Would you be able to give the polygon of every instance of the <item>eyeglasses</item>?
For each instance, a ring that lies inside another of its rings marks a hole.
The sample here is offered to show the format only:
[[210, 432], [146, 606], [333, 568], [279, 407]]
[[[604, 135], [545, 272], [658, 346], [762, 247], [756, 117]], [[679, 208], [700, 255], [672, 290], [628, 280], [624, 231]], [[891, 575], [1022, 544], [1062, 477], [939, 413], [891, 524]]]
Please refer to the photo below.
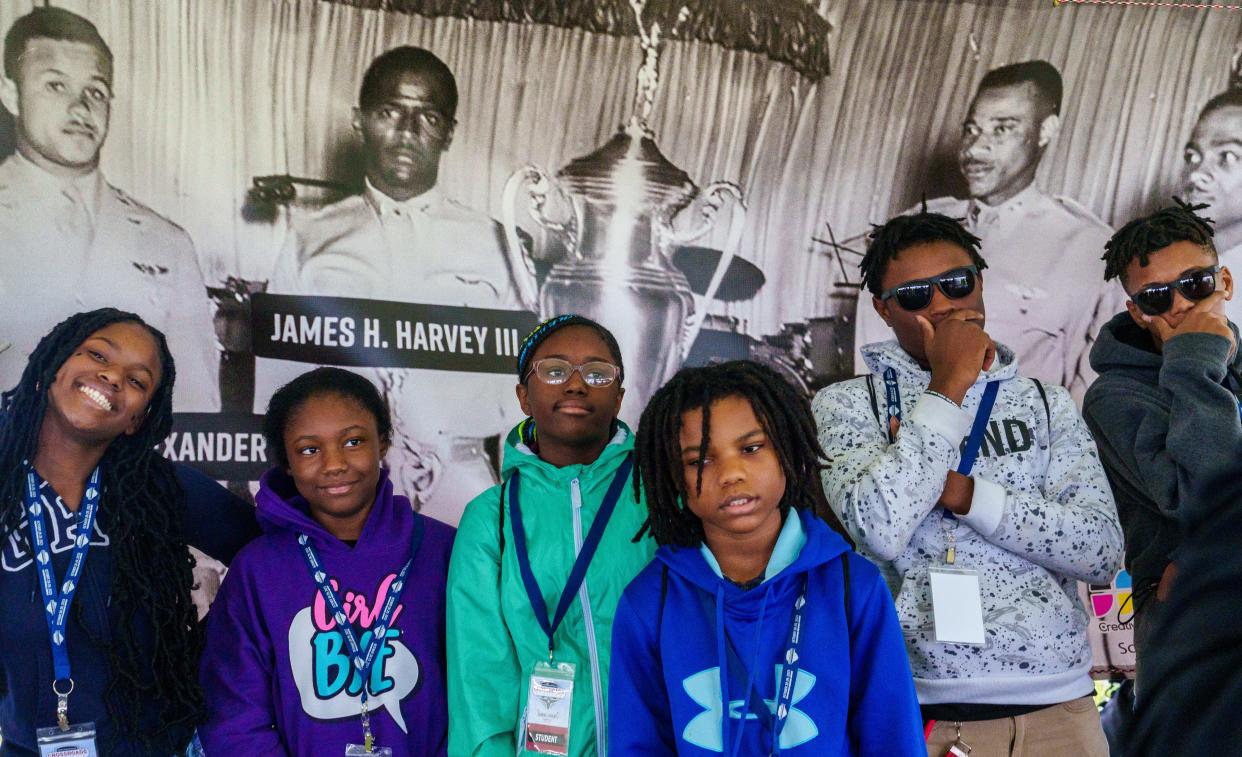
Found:
[[591, 361], [578, 365], [559, 358], [544, 358], [533, 363], [531, 370], [527, 374], [527, 378], [533, 373], [544, 383], [551, 385], [565, 384], [576, 370], [585, 383], [592, 388], [599, 388], [607, 386], [617, 380], [620, 374], [620, 368], [610, 363], [601, 361]]
[[907, 281], [881, 293], [880, 298], [883, 302], [895, 297], [900, 306], [907, 311], [916, 311], [927, 307], [931, 302], [933, 294], [933, 286], [938, 288], [949, 299], [959, 299], [972, 293], [975, 289], [978, 270], [975, 264], [950, 270], [932, 278]]
[[1150, 284], [1144, 287], [1129, 297], [1143, 313], [1152, 316], [1159, 315], [1168, 311], [1173, 305], [1173, 289], [1178, 291], [1189, 301], [1201, 301], [1216, 291], [1216, 275], [1220, 269], [1218, 265], [1188, 271], [1172, 282]]

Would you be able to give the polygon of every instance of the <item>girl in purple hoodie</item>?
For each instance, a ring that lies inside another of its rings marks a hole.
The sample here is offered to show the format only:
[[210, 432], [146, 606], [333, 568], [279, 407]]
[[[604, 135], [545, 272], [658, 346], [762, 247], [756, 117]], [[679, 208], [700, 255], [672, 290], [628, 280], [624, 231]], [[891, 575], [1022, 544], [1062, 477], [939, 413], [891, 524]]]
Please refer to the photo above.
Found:
[[408, 498], [395, 494], [382, 461], [393, 433], [390, 414], [374, 385], [359, 375], [336, 368], [319, 368], [295, 379], [272, 395], [265, 421], [265, 436], [276, 466], [263, 476], [256, 501], [263, 534], [236, 557], [209, 615], [201, 675], [209, 718], [200, 735], [208, 754], [320, 755], [334, 757], [349, 754], [442, 755], [446, 752], [445, 639], [445, 586], [454, 528], [413, 512]]

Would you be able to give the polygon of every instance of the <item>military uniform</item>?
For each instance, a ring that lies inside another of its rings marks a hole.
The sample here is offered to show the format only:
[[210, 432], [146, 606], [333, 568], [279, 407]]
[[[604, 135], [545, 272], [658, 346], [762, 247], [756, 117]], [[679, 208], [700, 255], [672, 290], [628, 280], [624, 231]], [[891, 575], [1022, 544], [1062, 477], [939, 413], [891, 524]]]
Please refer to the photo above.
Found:
[[[272, 293], [350, 297], [436, 305], [519, 310], [523, 307], [508, 259], [502, 230], [497, 221], [448, 199], [436, 188], [405, 202], [394, 201], [368, 185], [367, 190], [294, 220], [292, 230], [267, 291]], [[482, 445], [483, 438], [504, 432], [522, 417], [514, 393], [514, 374], [460, 373], [426, 369], [374, 369], [360, 371], [380, 387], [393, 414], [394, 438], [387, 459], [397, 489], [418, 502], [423, 513], [455, 525], [468, 501], [497, 481]], [[256, 409], [261, 413], [275, 388], [311, 367], [290, 361], [259, 359], [256, 371]]]
[[5, 390], [16, 385], [34, 347], [57, 323], [77, 312], [109, 306], [136, 313], [165, 333], [176, 364], [175, 410], [209, 412], [219, 409], [218, 348], [206, 287], [190, 237], [184, 230], [106, 182], [99, 171], [69, 182], [50, 175], [17, 153], [0, 163], [0, 346], [8, 345], [0, 354], [0, 384]]
[[[1066, 197], [1046, 195], [1032, 184], [999, 206], [990, 207], [975, 199], [938, 198], [927, 203], [929, 211], [964, 220], [965, 227], [982, 239], [981, 253], [989, 267], [983, 272], [987, 330], [995, 340], [1012, 347], [1027, 374], [1047, 383], [1067, 386], [1078, 405], [1095, 375], [1089, 364], [1090, 347], [1103, 324], [1124, 307], [1125, 293], [1117, 282], [1104, 282], [1103, 247], [1112, 234], [1110, 227], [1084, 207]], [[859, 351], [863, 345], [893, 338], [891, 330], [873, 309], [871, 292], [864, 289], [859, 298], [855, 335], [855, 364], [857, 372], [865, 372]]]

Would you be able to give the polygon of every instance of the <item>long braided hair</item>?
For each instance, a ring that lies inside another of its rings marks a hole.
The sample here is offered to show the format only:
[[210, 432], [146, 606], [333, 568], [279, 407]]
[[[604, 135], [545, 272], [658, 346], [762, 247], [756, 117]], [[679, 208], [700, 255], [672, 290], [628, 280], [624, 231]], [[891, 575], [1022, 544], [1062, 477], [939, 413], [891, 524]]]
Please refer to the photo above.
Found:
[[[4, 393], [0, 405], [0, 539], [16, 532], [25, 538], [22, 488], [26, 461], [35, 459], [41, 425], [48, 406], [49, 389], [64, 362], [96, 331], [116, 323], [136, 323], [146, 328], [158, 343], [162, 378], [148, 405], [147, 417], [135, 434], [115, 437], [101, 459], [103, 491], [98, 517], [101, 529], [110, 537], [113, 562], [110, 607], [126, 626], [111, 629], [110, 639], [91, 638], [107, 650], [111, 672], [105, 700], [118, 736], [141, 742], [147, 752], [170, 754], [184, 747], [185, 736], [203, 717], [203, 699], [196, 677], [203, 636], [191, 598], [193, 562], [187, 548], [182, 525], [183, 495], [171, 464], [154, 450], [171, 430], [175, 366], [163, 334], [132, 313], [108, 308], [73, 315], [56, 326], [34, 349], [16, 387]], [[142, 620], [148, 624], [152, 648], [140, 648], [137, 635], [126, 627]], [[159, 725], [154, 732], [143, 732], [143, 715], [155, 708]], [[79, 621], [83, 621], [81, 602], [75, 608]]]
[[784, 517], [790, 508], [811, 510], [853, 545], [843, 526], [829, 506], [820, 480], [828, 460], [819, 442], [808, 399], [772, 369], [752, 361], [740, 360], [702, 367], [682, 369], [654, 394], [641, 416], [635, 439], [636, 462], [633, 477], [635, 495], [644, 490], [649, 510], [649, 528], [659, 545], [696, 546], [704, 539], [703, 522], [682, 502], [691, 485], [701, 490], [702, 469], [694, 482], [685, 481], [679, 440], [684, 412], [702, 409], [702, 439], [700, 454], [705, 456], [710, 441], [711, 405], [721, 399], [737, 396], [747, 400], [774, 448], [787, 482], [779, 509]]
[[1213, 240], [1213, 219], [1198, 215], [1198, 211], [1208, 208], [1207, 204], [1191, 205], [1174, 196], [1175, 205], [1162, 208], [1148, 216], [1132, 220], [1117, 231], [1105, 245], [1105, 253], [1102, 258], [1106, 262], [1105, 281], [1122, 276], [1131, 261], [1137, 258], [1142, 268], [1148, 266], [1150, 254], [1180, 241], [1186, 241], [1198, 245], [1215, 257], [1217, 253]]

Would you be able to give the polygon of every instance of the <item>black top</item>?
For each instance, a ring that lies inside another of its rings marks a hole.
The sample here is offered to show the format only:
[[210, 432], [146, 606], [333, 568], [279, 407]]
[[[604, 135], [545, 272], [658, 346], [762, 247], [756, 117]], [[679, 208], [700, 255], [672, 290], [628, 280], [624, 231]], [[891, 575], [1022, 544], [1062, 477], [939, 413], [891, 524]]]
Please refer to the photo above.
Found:
[[[56, 701], [51, 688], [53, 673], [51, 651], [33, 562], [27, 546], [28, 525], [23, 517], [20, 534], [12, 534], [0, 544], [0, 607], [4, 608], [4, 623], [0, 623], [0, 730], [4, 738], [1, 757], [32, 757], [38, 754], [34, 730], [56, 724]], [[91, 547], [66, 628], [75, 687], [69, 703], [71, 722], [95, 722], [101, 749], [112, 739], [113, 729], [105, 700], [110, 668], [105, 644], [118, 632], [132, 635], [141, 648], [149, 648], [155, 643], [144, 617], [121, 618], [109, 602], [112, 576], [112, 542], [97, 520], [91, 538]], [[190, 468], [176, 464], [176, 476], [185, 493], [184, 522], [187, 542], [226, 565], [248, 541], [260, 534], [253, 507], [206, 476]], [[49, 485], [41, 489], [49, 531], [48, 539], [54, 573], [60, 578], [66, 574], [77, 525], [77, 515], [64, 506]], [[143, 750], [136, 745], [120, 741], [110, 755], [143, 755]], [[147, 718], [151, 730], [157, 727], [154, 714]], [[106, 491], [101, 507], [109, 507], [110, 495]], [[177, 737], [189, 741], [189, 730]], [[155, 670], [147, 670], [145, 676], [156, 676]]]

